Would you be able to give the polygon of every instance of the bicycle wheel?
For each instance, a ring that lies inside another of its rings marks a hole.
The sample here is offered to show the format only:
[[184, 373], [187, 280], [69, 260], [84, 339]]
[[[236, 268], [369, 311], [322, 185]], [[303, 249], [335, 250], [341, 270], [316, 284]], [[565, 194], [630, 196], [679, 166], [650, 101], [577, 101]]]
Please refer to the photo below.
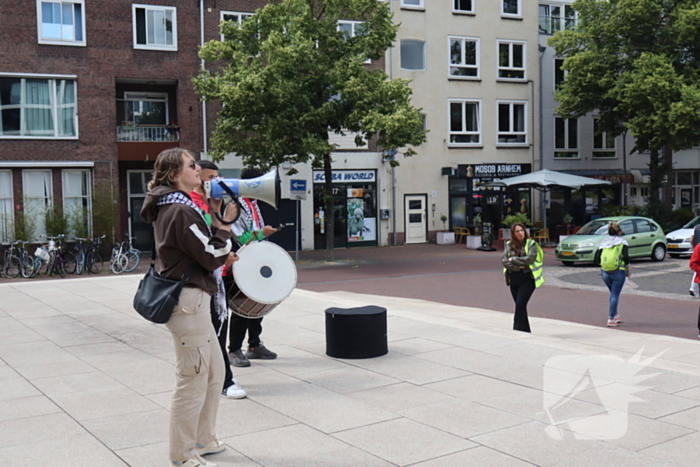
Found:
[[38, 258], [34, 258], [34, 268], [32, 273], [31, 278], [34, 278], [40, 271], [43, 265], [42, 259]]
[[30, 278], [36, 276], [35, 267], [35, 259], [31, 256], [25, 255], [21, 262], [21, 275], [25, 278]]
[[56, 260], [54, 264], [56, 272], [60, 275], [61, 278], [65, 278], [66, 276], [67, 271], [66, 270], [65, 261], [62, 256], [57, 256]]
[[17, 277], [20, 273], [21, 266], [20, 261], [18, 257], [13, 255], [8, 259], [6, 261], [4, 271], [5, 276], [12, 279]]
[[67, 273], [72, 274], [76, 273], [77, 267], [76, 255], [72, 251], [68, 251], [63, 254], [64, 266]]
[[111, 271], [115, 274], [119, 274], [125, 271], [125, 269], [128, 265], [128, 260], [126, 256], [122, 254], [116, 256], [116, 258], [110, 263], [110, 267]]
[[76, 256], [76, 268], [75, 273], [80, 276], [83, 272], [85, 268], [86, 256], [84, 251], [80, 250]]
[[103, 261], [101, 256], [97, 252], [93, 251], [88, 254], [87, 259], [87, 267], [89, 272], [94, 274], [98, 274], [102, 269], [103, 265]]
[[128, 273], [132, 272], [139, 266], [140, 260], [140, 253], [136, 250], [130, 250], [124, 255], [127, 259], [127, 263], [125, 269], [124, 267], [124, 272]]

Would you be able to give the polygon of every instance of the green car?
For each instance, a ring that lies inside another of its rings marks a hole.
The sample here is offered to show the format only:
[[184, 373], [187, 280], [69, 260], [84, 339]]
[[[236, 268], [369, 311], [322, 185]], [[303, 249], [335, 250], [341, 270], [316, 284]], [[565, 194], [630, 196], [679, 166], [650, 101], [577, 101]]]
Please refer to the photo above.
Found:
[[556, 258], [565, 265], [570, 265], [577, 262], [593, 262], [596, 253], [602, 240], [608, 235], [608, 224], [613, 221], [619, 224], [629, 245], [629, 254], [631, 258], [650, 257], [652, 261], [663, 261], [666, 255], [667, 243], [663, 230], [656, 222], [648, 218], [636, 216], [619, 216], [613, 217], [599, 218], [584, 225], [576, 234], [566, 237], [555, 249]]

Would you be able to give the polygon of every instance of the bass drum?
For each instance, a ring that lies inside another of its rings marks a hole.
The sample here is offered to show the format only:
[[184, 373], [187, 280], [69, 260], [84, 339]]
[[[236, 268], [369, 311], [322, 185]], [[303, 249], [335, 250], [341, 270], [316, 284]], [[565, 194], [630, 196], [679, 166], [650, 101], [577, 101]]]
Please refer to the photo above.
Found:
[[269, 242], [260, 242], [245, 245], [238, 251], [239, 260], [233, 263], [233, 282], [228, 288], [227, 292], [228, 304], [232, 311], [239, 316], [252, 319], [263, 317], [270, 312], [291, 294], [296, 285], [297, 279], [296, 265], [287, 252], [277, 245]]

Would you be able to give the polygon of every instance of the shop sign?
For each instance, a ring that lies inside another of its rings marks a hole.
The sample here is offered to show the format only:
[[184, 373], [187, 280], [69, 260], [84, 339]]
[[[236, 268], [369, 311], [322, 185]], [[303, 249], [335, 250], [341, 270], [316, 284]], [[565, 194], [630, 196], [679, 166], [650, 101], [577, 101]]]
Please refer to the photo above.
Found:
[[473, 177], [481, 179], [500, 179], [512, 177], [530, 173], [530, 164], [504, 164], [478, 164], [467, 166], [467, 172], [468, 176], [473, 170]]
[[[376, 182], [376, 170], [332, 170], [332, 183], [372, 183]], [[325, 175], [323, 171], [314, 171], [313, 176], [313, 183], [325, 183]]]
[[589, 178], [593, 178], [612, 182], [614, 184], [619, 184], [626, 183], [630, 184], [634, 183], [634, 175], [594, 175]]

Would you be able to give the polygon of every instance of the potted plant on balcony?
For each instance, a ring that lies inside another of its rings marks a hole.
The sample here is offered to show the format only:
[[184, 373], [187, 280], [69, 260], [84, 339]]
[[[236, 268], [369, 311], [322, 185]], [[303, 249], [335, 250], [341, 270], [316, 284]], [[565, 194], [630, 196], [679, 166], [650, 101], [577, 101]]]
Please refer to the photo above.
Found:
[[171, 121], [170, 123], [166, 125], [166, 129], [168, 132], [171, 141], [174, 141], [178, 139], [180, 128], [177, 124], [176, 122]]
[[455, 240], [454, 232], [447, 231], [446, 227], [446, 223], [448, 219], [447, 215], [441, 214], [440, 219], [443, 224], [443, 231], [437, 231], [437, 243], [441, 245], [454, 244]]

